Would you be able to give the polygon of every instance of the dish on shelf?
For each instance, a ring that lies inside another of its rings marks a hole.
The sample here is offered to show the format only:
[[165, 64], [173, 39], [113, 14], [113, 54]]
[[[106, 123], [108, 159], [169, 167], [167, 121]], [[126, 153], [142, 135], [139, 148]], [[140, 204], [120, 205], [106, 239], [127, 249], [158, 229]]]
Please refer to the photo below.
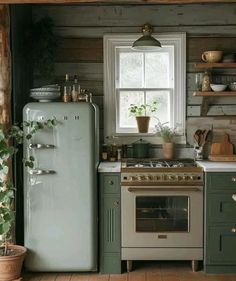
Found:
[[227, 87], [227, 85], [223, 84], [210, 84], [211, 89], [215, 92], [217, 92], [224, 91]]
[[232, 91], [236, 91], [236, 82], [233, 82], [229, 84], [229, 89]]
[[30, 97], [36, 100], [39, 100], [41, 102], [48, 102], [52, 100], [56, 100], [60, 98], [61, 94], [60, 91], [33, 91], [35, 92], [31, 92]]

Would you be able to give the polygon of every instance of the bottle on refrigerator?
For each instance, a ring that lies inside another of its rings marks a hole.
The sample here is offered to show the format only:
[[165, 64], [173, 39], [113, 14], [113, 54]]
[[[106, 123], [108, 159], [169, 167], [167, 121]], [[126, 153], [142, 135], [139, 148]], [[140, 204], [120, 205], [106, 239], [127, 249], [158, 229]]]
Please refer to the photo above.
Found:
[[78, 97], [80, 93], [80, 86], [78, 82], [78, 78], [76, 74], [74, 77], [74, 82], [72, 88], [72, 100], [73, 102], [77, 102], [78, 101]]
[[66, 102], [71, 102], [72, 96], [72, 90], [69, 79], [69, 75], [67, 73], [65, 76], [65, 81], [63, 89], [63, 101]]

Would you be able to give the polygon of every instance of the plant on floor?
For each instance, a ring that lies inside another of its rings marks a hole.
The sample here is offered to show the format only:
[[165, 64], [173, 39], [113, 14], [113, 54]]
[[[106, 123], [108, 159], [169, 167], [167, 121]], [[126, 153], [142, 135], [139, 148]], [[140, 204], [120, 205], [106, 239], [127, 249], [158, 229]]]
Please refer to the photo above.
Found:
[[[21, 246], [13, 245], [11, 241], [14, 241], [13, 232], [15, 225], [15, 210], [14, 206], [15, 190], [14, 186], [11, 180], [11, 158], [18, 150], [18, 145], [22, 143], [24, 139], [29, 141], [38, 130], [55, 127], [58, 123], [59, 122], [54, 118], [43, 121], [24, 122], [21, 126], [11, 126], [8, 130], [2, 125], [0, 125], [0, 280], [9, 281], [14, 280], [20, 277], [21, 269], [25, 254], [26, 254], [26, 248]], [[29, 159], [23, 161], [25, 165], [31, 168], [34, 166], [34, 157], [29, 155]]]
[[[36, 121], [24, 122], [21, 127], [17, 126], [12, 126], [9, 130], [4, 130], [3, 126], [0, 127], [0, 233], [3, 242], [1, 248], [0, 255], [7, 255], [9, 254], [7, 249], [8, 241], [11, 237], [11, 233], [14, 226], [15, 216], [13, 205], [14, 195], [15, 190], [10, 178], [9, 172], [10, 170], [9, 168], [11, 164], [10, 159], [18, 150], [17, 146], [23, 142], [23, 138], [29, 141], [38, 130], [55, 127], [58, 123], [55, 117], [44, 121]], [[33, 168], [34, 164], [34, 157], [30, 155], [29, 159], [24, 159], [24, 165]], [[29, 130], [25, 130], [26, 127]]]

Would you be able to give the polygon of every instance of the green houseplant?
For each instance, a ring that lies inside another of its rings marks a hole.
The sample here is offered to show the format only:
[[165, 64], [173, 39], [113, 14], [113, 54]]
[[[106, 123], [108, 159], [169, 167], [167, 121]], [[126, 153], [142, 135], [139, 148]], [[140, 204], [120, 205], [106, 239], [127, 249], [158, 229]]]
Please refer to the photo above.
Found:
[[137, 122], [138, 128], [139, 133], [147, 133], [148, 131], [149, 126], [150, 118], [149, 114], [156, 112], [158, 108], [157, 105], [157, 101], [154, 101], [150, 104], [130, 104], [130, 106], [128, 109], [129, 111], [131, 116], [135, 116]]
[[173, 129], [166, 125], [164, 125], [168, 123], [164, 123], [162, 124], [159, 120], [158, 123], [156, 126], [157, 135], [161, 137], [163, 142], [162, 146], [163, 148], [163, 157], [166, 159], [172, 159], [174, 156], [174, 137], [177, 135], [176, 130], [177, 129]]
[[[7, 130], [1, 124], [0, 129], [0, 281], [11, 281], [20, 277], [22, 265], [26, 252], [26, 247], [11, 244], [14, 240], [13, 235], [15, 224], [15, 214], [14, 201], [15, 189], [11, 180], [11, 157], [18, 151], [17, 146], [23, 142], [23, 140], [29, 141], [37, 131], [46, 128], [51, 128], [57, 125], [58, 121], [54, 118], [39, 122], [37, 121], [24, 122], [21, 127], [17, 126], [12, 126]], [[28, 159], [23, 159], [25, 167], [34, 168], [34, 158], [31, 154]]]
[[17, 152], [17, 148], [13, 144], [13, 138], [17, 142], [22, 142], [23, 131], [18, 127], [14, 126], [8, 130], [4, 130], [3, 125], [0, 128], [0, 239], [1, 244], [0, 247], [0, 281], [7, 281], [14, 280], [20, 277], [21, 270], [24, 257], [26, 253], [26, 248], [22, 246], [14, 245], [10, 244], [10, 241], [13, 240], [12, 235], [15, 223], [14, 198], [15, 190], [10, 178], [10, 174], [11, 158], [13, 154]]

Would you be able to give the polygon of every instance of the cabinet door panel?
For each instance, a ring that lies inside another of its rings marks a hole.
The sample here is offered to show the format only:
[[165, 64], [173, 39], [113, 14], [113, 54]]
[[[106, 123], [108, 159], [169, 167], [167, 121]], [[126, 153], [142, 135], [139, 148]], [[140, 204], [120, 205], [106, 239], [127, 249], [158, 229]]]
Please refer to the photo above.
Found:
[[111, 193], [109, 194], [118, 193], [119, 195], [120, 191], [120, 177], [116, 175], [103, 174], [103, 183], [104, 193]]
[[228, 172], [224, 173], [207, 173], [206, 178], [207, 176], [207, 187], [210, 191], [219, 190], [232, 190], [236, 192], [236, 172]]
[[234, 230], [232, 229], [236, 229], [236, 224], [232, 224], [222, 227], [211, 227], [208, 229], [207, 242], [207, 262], [218, 265], [228, 264], [228, 265], [236, 263], [236, 257], [235, 253], [236, 245], [236, 233], [232, 231]]
[[228, 192], [224, 195], [220, 194], [211, 194], [210, 196], [210, 200], [208, 200], [209, 223], [219, 222], [226, 223], [235, 222], [236, 224], [236, 200], [235, 202], [236, 192]]
[[103, 215], [104, 219], [104, 226], [103, 224], [104, 230], [104, 252], [120, 252], [120, 241], [121, 237], [120, 230], [121, 229], [120, 224], [120, 198], [117, 196], [113, 196], [109, 197], [108, 196], [104, 197]]

